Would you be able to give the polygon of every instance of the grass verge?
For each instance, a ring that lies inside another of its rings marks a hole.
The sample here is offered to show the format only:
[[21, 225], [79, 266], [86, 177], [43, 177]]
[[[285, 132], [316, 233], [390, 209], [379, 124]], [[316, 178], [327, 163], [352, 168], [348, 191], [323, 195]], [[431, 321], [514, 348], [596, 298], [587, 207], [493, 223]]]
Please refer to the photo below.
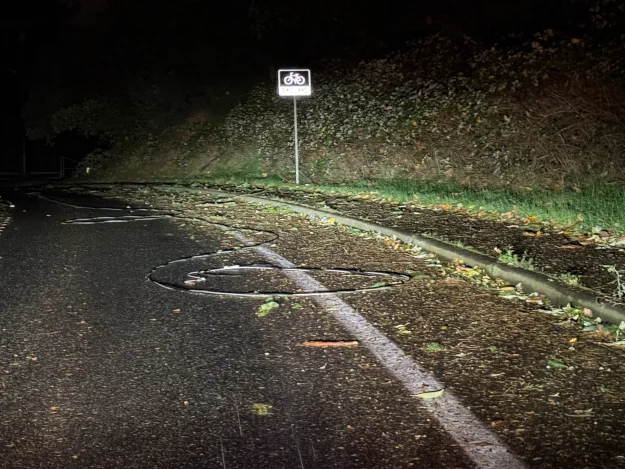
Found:
[[[185, 175], [147, 177], [140, 181], [127, 182], [164, 182], [251, 185], [269, 187], [349, 193], [365, 193], [376, 192], [381, 196], [403, 203], [414, 202], [421, 205], [437, 207], [452, 211], [459, 209], [466, 212], [485, 216], [492, 215], [499, 219], [517, 219], [526, 220], [530, 223], [546, 223], [584, 233], [605, 230], [613, 234], [625, 234], [625, 185], [610, 184], [596, 180], [568, 188], [554, 190], [541, 187], [498, 187], [480, 188], [464, 186], [454, 180], [430, 181], [392, 179], [380, 179], [353, 181], [343, 184], [304, 184], [299, 186], [284, 182], [284, 175], [261, 173], [257, 159], [249, 157], [237, 163], [214, 168], [210, 176]], [[80, 178], [85, 182], [104, 182], [108, 180], [121, 181], [115, 173], [101, 175], [104, 179], [96, 177]]]
[[[347, 192], [376, 192], [383, 196], [402, 203], [410, 201], [425, 205], [445, 207], [449, 209], [460, 208], [472, 213], [482, 211], [500, 216], [506, 213], [514, 217], [539, 222], [545, 222], [557, 226], [574, 227], [575, 231], [588, 232], [603, 230], [620, 234], [625, 233], [625, 186], [596, 182], [572, 189], [549, 190], [542, 188], [491, 188], [485, 189], [465, 187], [456, 182], [437, 182], [394, 180], [364, 180], [342, 185], [317, 185], [307, 184], [299, 187], [303, 190], [313, 190]], [[271, 187], [295, 188], [299, 186], [282, 182], [278, 178], [251, 176], [238, 172], [234, 174], [226, 174], [196, 182], [247, 184]]]

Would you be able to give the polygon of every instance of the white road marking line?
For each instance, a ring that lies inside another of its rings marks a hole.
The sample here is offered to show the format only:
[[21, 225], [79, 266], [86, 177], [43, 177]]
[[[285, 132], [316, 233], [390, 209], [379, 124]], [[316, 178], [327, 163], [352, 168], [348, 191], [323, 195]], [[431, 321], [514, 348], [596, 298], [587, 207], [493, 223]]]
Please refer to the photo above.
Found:
[[[480, 469], [518, 469], [527, 468], [526, 464], [503, 444], [495, 434], [491, 431], [456, 398], [451, 393], [447, 392], [438, 399], [424, 399], [419, 402], [440, 424]], [[375, 356], [397, 380], [401, 382], [406, 390], [412, 394], [420, 393], [424, 384], [431, 389], [439, 389], [444, 387], [436, 378], [425, 371], [399, 347], [371, 324], [361, 315], [335, 295], [314, 297], [316, 303], [331, 313], [335, 319]], [[321, 284], [304, 272], [290, 269], [284, 273], [302, 288], [313, 289], [324, 288]], [[292, 268], [297, 266], [278, 254], [264, 247], [260, 246], [255, 249], [267, 259], [284, 268]], [[244, 236], [237, 235], [238, 240], [248, 242]]]
[[[419, 401], [466, 453], [479, 469], [526, 469], [526, 465], [522, 460], [508, 450], [495, 434], [491, 431], [457, 399], [448, 392], [436, 399]], [[424, 384], [433, 389], [439, 389], [444, 387], [436, 378], [425, 371], [413, 360], [405, 355], [404, 351], [371, 324], [361, 315], [334, 294], [323, 296], [315, 296], [314, 301], [328, 312], [348, 331], [376, 357], [395, 378], [403, 384], [404, 388], [412, 394], [421, 393]], [[297, 270], [297, 266], [278, 254], [262, 246], [254, 246], [253, 248], [268, 260], [285, 269], [294, 269], [285, 271], [285, 275], [298, 284], [303, 289], [317, 290], [325, 287], [305, 272]], [[93, 219], [78, 219], [69, 221], [76, 224], [95, 224]], [[236, 238], [246, 244], [252, 243], [242, 234], [235, 234]], [[104, 217], [95, 223], [112, 222]], [[139, 219], [124, 220], [122, 221], [135, 221]]]
[[63, 224], [76, 225], [90, 225], [106, 223], [124, 223], [138, 221], [143, 221], [160, 220], [170, 218], [172, 217], [168, 215], [154, 215], [150, 216], [131, 216], [109, 217], [80, 218], [76, 219], [67, 220], [61, 223]]

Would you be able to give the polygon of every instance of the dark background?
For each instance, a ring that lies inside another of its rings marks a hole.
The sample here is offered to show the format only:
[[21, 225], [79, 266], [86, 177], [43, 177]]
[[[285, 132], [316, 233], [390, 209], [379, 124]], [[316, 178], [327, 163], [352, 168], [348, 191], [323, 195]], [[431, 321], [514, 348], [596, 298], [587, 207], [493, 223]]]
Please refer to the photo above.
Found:
[[[226, 1], [194, 0], [25, 0], [15, 4], [18, 8], [3, 12], [1, 26], [0, 78], [1, 82], [2, 150], [0, 172], [19, 170], [24, 132], [21, 114], [25, 104], [29, 102], [29, 115], [45, 115], [47, 109], [59, 105], [68, 105], [90, 96], [135, 96], [154, 87], [174, 86], [178, 102], [194, 100], [207, 107], [214, 105], [213, 95], [217, 89], [242, 90], [259, 80], [268, 80], [278, 67], [321, 67], [320, 61], [337, 58], [347, 62], [376, 57], [401, 47], [409, 40], [438, 31], [449, 36], [469, 35], [488, 44], [507, 32], [535, 32], [547, 27], [574, 28], [586, 2], [521, 0], [498, 1], [470, 0], [373, 2], [365, 3], [342, 0], [321, 0], [307, 3], [278, 0], [236, 0]], [[41, 155], [41, 162], [60, 151], [77, 158], [99, 144], [96, 135], [91, 139], [69, 133], [58, 137], [52, 142], [28, 145], [28, 152]]]

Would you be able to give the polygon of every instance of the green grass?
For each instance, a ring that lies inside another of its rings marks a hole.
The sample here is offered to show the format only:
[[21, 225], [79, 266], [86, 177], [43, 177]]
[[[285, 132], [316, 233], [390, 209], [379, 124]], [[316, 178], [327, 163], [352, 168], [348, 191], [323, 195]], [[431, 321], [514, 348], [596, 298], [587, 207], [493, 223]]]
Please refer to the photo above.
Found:
[[[574, 226], [575, 231], [588, 232], [598, 228], [617, 233], [625, 233], [625, 186], [596, 182], [580, 185], [577, 191], [572, 189], [552, 190], [541, 188], [494, 188], [484, 189], [464, 187], [456, 182], [435, 182], [404, 180], [370, 180], [354, 181], [346, 184], [322, 185], [309, 184], [298, 186], [285, 182], [281, 176], [274, 174], [262, 175], [257, 158], [251, 157], [241, 158], [229, 165], [215, 168], [210, 177], [191, 175], [171, 178], [169, 182], [190, 183], [223, 183], [246, 184], [282, 188], [346, 192], [374, 192], [402, 203], [413, 201], [425, 205], [449, 204], [453, 209], [459, 205], [470, 212], [485, 211], [499, 216], [509, 212], [522, 219], [535, 216], [538, 221], [560, 226]], [[160, 177], [153, 182], [168, 180]]]
[[[468, 188], [454, 182], [430, 182], [399, 180], [371, 180], [352, 182], [340, 185], [305, 185], [302, 189], [317, 189], [327, 191], [350, 192], [369, 192], [373, 191], [402, 203], [413, 201], [426, 205], [448, 204], [453, 207], [460, 205], [471, 212], [481, 210], [499, 215], [510, 212], [520, 218], [536, 217], [540, 221], [560, 226], [575, 226], [575, 230], [589, 232], [594, 229], [599, 228], [618, 233], [625, 233], [625, 186], [597, 182], [581, 187], [578, 192], [572, 189], [552, 190], [541, 188], [492, 188], [488, 189]], [[274, 177], [263, 178], [249, 172], [238, 172], [225, 172], [205, 182], [229, 182], [254, 184], [277, 187], [296, 187], [295, 185], [284, 183]]]
[[522, 268], [530, 270], [535, 270], [535, 267], [533, 263], [533, 259], [528, 257], [525, 251], [521, 257], [508, 248], [505, 252], [499, 255], [498, 260], [501, 262], [512, 265]]
[[579, 275], [568, 273], [563, 274], [554, 275], [556, 276], [554, 277], [568, 285], [577, 287], [581, 286], [581, 278]]
[[257, 177], [261, 176], [260, 167], [260, 163], [258, 159], [250, 156], [246, 156], [239, 159], [235, 162], [229, 162], [229, 164], [217, 166], [213, 169], [212, 177], [216, 179], [224, 179], [238, 181], [247, 179], [251, 177]]
[[625, 187], [598, 183], [582, 188], [580, 193], [570, 189], [555, 191], [538, 188], [532, 190], [503, 188], [485, 189], [465, 188], [456, 183], [443, 183], [400, 181], [371, 181], [372, 185], [358, 183], [353, 186], [360, 189], [376, 190], [401, 202], [415, 200], [426, 205], [447, 204], [454, 206], [461, 204], [468, 210], [484, 210], [501, 214], [511, 212], [522, 218], [536, 216], [539, 220], [548, 221], [563, 225], [575, 224], [589, 231], [595, 227], [622, 232], [625, 231]]

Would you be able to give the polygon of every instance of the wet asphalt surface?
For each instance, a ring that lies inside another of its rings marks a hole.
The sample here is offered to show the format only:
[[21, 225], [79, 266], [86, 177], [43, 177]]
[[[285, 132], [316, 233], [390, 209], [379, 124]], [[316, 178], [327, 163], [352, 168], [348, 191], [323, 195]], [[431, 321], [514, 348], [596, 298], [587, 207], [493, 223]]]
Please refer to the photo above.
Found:
[[[300, 346], [294, 338], [351, 338], [336, 322], [283, 307], [281, 321], [259, 322], [255, 314], [263, 300], [202, 295], [161, 288], [145, 277], [155, 267], [175, 259], [220, 249], [219, 235], [193, 236], [174, 219], [88, 225], [62, 224], [68, 219], [129, 214], [70, 207], [18, 192], [7, 194], [16, 205], [0, 239], [0, 468], [467, 468], [474, 467], [465, 454], [411, 396], [381, 368], [363, 348], [308, 349]], [[95, 198], [77, 198], [72, 202], [89, 206], [111, 206]]]

